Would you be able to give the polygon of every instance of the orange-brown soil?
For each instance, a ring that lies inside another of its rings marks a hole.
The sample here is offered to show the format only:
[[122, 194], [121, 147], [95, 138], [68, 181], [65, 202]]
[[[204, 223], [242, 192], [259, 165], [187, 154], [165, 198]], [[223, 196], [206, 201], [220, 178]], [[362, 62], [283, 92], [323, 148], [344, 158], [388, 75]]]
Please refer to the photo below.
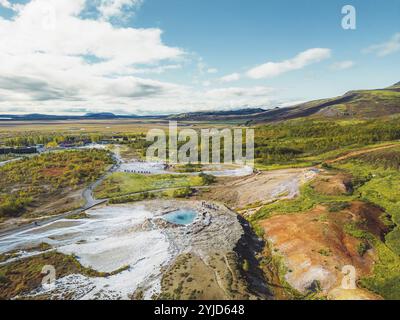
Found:
[[325, 173], [318, 176], [312, 184], [312, 186], [316, 192], [321, 194], [334, 196], [337, 195], [342, 195], [350, 193], [352, 190], [352, 178], [350, 175], [341, 173], [339, 174], [329, 174]]
[[59, 167], [55, 168], [50, 168], [44, 169], [42, 170], [42, 174], [47, 177], [56, 177], [64, 175], [66, 168], [64, 167]]
[[349, 208], [338, 212], [329, 212], [326, 207], [320, 205], [308, 212], [286, 215], [275, 216], [260, 222], [265, 232], [266, 237], [272, 245], [274, 254], [281, 256], [287, 269], [285, 280], [294, 288], [303, 294], [314, 290], [319, 287], [322, 295], [338, 299], [350, 296], [354, 299], [360, 299], [369, 298], [373, 299], [380, 298], [364, 290], [353, 290], [351, 295], [349, 290], [344, 295], [341, 285], [344, 275], [342, 271], [344, 266], [350, 265], [355, 267], [357, 278], [370, 274], [374, 265], [375, 255], [374, 249], [369, 245], [345, 232], [345, 225], [351, 223], [360, 223], [370, 232], [381, 237], [387, 230], [383, 223], [378, 218], [384, 213], [378, 208], [362, 202], [353, 202]]

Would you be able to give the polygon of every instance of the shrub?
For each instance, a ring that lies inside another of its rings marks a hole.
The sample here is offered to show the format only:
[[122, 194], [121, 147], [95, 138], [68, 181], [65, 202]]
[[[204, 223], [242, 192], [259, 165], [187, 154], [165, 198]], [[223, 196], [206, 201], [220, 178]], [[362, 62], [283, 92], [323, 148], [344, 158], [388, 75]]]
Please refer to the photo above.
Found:
[[202, 179], [203, 183], [203, 185], [210, 185], [216, 182], [216, 177], [212, 175], [204, 174], [206, 173], [202, 173], [199, 175]]
[[182, 189], [178, 189], [173, 192], [173, 197], [176, 198], [186, 198], [190, 197], [193, 193], [194, 192], [192, 188], [188, 187]]

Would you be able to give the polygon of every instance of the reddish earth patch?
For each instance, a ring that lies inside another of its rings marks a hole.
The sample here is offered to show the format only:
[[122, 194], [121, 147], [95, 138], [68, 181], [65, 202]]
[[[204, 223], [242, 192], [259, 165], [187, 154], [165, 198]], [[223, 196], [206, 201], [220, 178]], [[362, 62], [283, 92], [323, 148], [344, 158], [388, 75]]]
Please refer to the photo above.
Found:
[[318, 177], [312, 184], [312, 186], [315, 190], [318, 193], [326, 195], [331, 195], [333, 196], [338, 195], [342, 195], [347, 194], [352, 191], [352, 176], [345, 174], [334, 174], [336, 175], [323, 174]]
[[45, 176], [50, 177], [54, 177], [63, 176], [66, 170], [66, 168], [64, 167], [58, 167], [56, 168], [47, 168], [42, 170], [41, 173]]
[[[362, 222], [367, 230], [377, 235], [385, 234], [385, 227], [379, 220], [379, 216], [383, 213], [380, 209], [361, 202], [355, 202], [347, 209], [339, 212], [331, 213], [323, 206], [318, 206], [309, 212], [287, 215], [274, 216], [259, 223], [264, 229], [267, 238], [273, 247], [273, 251], [282, 256], [288, 271], [285, 276], [285, 280], [294, 288], [303, 293], [314, 290], [316, 286], [320, 286], [325, 296], [334, 289], [340, 288], [344, 276], [342, 272], [344, 266], [350, 265], [355, 267], [357, 278], [370, 274], [374, 265], [375, 257], [374, 249], [370, 248], [361, 254], [359, 249], [363, 241], [348, 234], [344, 231], [345, 224]], [[364, 294], [353, 298], [361, 298], [367, 296], [372, 297], [370, 292]], [[354, 294], [361, 291], [355, 289]]]
[[371, 204], [368, 204], [363, 202], [357, 201], [358, 202], [353, 202], [349, 211], [353, 214], [353, 218], [359, 223], [360, 228], [373, 234], [378, 237], [383, 241], [386, 234], [390, 231], [390, 227], [384, 224], [381, 217], [384, 213], [381, 208], [378, 207]]

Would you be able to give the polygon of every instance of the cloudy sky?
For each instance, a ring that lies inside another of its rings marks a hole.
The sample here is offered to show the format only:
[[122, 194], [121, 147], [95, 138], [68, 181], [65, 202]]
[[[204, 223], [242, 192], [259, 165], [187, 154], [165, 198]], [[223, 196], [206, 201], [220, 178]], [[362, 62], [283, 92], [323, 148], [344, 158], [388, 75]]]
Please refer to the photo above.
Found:
[[[400, 0], [377, 1], [373, 0], [330, 1], [310, 0], [10, 0], [0, 0], [0, 113], [37, 113], [82, 114], [89, 112], [113, 112], [117, 114], [164, 114], [173, 112], [250, 107], [274, 108], [309, 100], [339, 95], [353, 89], [381, 88], [400, 81]], [[351, 3], [357, 9], [357, 30], [342, 29], [342, 6]]]

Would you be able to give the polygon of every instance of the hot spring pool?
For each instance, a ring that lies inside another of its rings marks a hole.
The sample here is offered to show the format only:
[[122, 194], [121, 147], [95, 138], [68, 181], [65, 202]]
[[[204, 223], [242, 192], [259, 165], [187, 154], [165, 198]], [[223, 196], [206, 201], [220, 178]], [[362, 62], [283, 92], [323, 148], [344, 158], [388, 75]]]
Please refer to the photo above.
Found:
[[182, 209], [181, 210], [175, 211], [171, 213], [164, 215], [163, 218], [164, 219], [169, 222], [174, 224], [181, 225], [189, 225], [193, 223], [198, 215], [196, 211], [192, 210], [188, 210]]

